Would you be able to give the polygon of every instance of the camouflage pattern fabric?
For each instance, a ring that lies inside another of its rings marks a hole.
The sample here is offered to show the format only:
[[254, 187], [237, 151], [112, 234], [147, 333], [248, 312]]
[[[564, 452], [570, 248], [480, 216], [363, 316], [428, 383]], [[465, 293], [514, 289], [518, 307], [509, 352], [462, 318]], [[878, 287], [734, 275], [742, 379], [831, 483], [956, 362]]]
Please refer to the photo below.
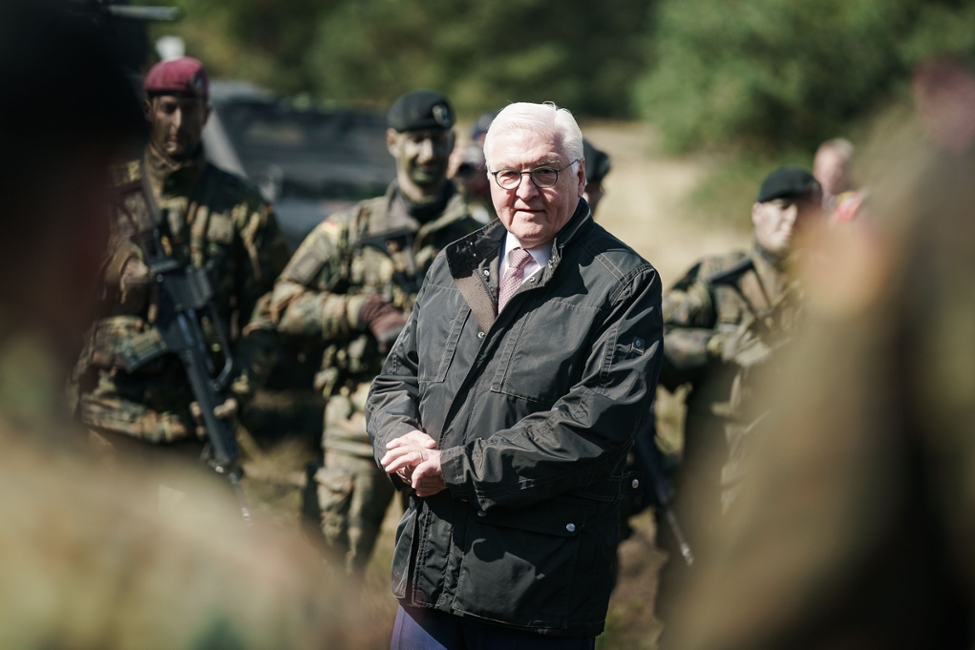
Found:
[[[711, 562], [700, 566], [677, 609], [672, 647], [688, 650], [879, 648], [975, 648], [975, 469], [975, 209], [975, 156], [970, 129], [946, 142], [954, 150], [938, 150], [912, 122], [899, 127], [895, 116], [878, 120], [875, 141], [864, 149], [863, 175], [871, 189], [869, 214], [842, 229], [823, 227], [802, 250], [816, 250], [825, 264], [811, 259], [799, 270], [807, 291], [803, 332], [788, 348], [782, 373], [763, 387], [762, 397], [775, 409], [756, 433], [761, 437], [734, 509], [709, 541]], [[937, 86], [950, 99], [950, 83]]]
[[[315, 476], [320, 488], [323, 530], [328, 544], [348, 559], [348, 567], [361, 568], [368, 559], [392, 492], [376, 486], [389, 480], [373, 461], [372, 445], [366, 430], [363, 408], [372, 379], [380, 372], [385, 357], [374, 338], [359, 325], [358, 316], [362, 305], [376, 294], [407, 314], [412, 307], [427, 269], [442, 247], [482, 226], [470, 216], [465, 202], [449, 182], [441, 199], [442, 211], [421, 222], [410, 214], [410, 208], [393, 183], [384, 197], [364, 201], [324, 221], [304, 240], [280, 276], [271, 299], [270, 312], [279, 332], [287, 337], [326, 343], [316, 384], [327, 398], [322, 445], [326, 453], [326, 469]], [[349, 502], [361, 503], [361, 534], [349, 529]], [[340, 454], [350, 457], [349, 461], [336, 461]], [[351, 459], [364, 459], [362, 467]]]
[[[750, 411], [750, 401], [746, 398], [749, 368], [758, 364], [747, 357], [758, 350], [750, 333], [759, 330], [774, 333], [791, 317], [791, 309], [776, 310], [777, 305], [783, 306], [790, 282], [782, 261], [774, 259], [756, 245], [751, 251], [706, 258], [691, 268], [663, 298], [664, 338], [664, 362], [659, 383], [671, 391], [689, 383], [681, 465], [677, 475], [675, 511], [692, 548], [709, 534], [709, 526], [721, 516], [722, 477], [719, 469], [729, 458], [732, 448], [738, 450], [747, 427], [757, 416]], [[671, 605], [689, 575], [668, 526], [660, 526], [660, 543], [672, 557], [661, 572], [656, 614], [664, 621], [672, 617]]]
[[338, 554], [337, 565], [343, 566], [349, 574], [364, 571], [381, 530], [381, 525], [394, 492], [393, 486], [386, 476], [376, 470], [374, 460], [336, 451], [326, 451], [324, 465], [314, 476], [321, 515], [321, 529], [329, 549]]
[[196, 496], [166, 509], [159, 479], [172, 477], [172, 471], [93, 457], [63, 404], [64, 369], [41, 323], [25, 323], [21, 313], [7, 319], [0, 303], [0, 445], [0, 508], [4, 522], [0, 535], [0, 647], [33, 650], [198, 650], [202, 648], [285, 650], [376, 647], [365, 626], [374, 626], [348, 598], [342, 577], [322, 568], [320, 558], [301, 539], [259, 519], [252, 528], [243, 528], [235, 501], [208, 476], [194, 471], [183, 477]]
[[220, 350], [214, 324], [204, 317], [202, 326], [214, 355], [232, 354], [237, 374], [231, 389], [240, 402], [245, 401], [270, 370], [275, 338], [267, 309], [267, 295], [287, 258], [287, 249], [271, 208], [248, 182], [206, 163], [202, 149], [197, 156], [183, 164], [174, 166], [148, 150], [143, 161], [132, 161], [113, 170], [120, 198], [112, 223], [111, 238], [104, 264], [103, 283], [98, 305], [100, 318], [93, 324], [73, 376], [81, 421], [95, 429], [126, 434], [155, 443], [169, 443], [188, 437], [196, 428], [188, 407], [193, 398], [179, 360], [170, 354], [160, 354], [161, 341], [153, 327], [155, 298], [147, 286], [124, 282], [126, 265], [133, 260], [145, 260], [140, 243], [154, 227], [143, 191], [142, 174], [144, 169], [165, 220], [163, 243], [173, 257], [198, 268], [207, 268], [214, 283], [218, 315], [231, 337], [233, 351]]

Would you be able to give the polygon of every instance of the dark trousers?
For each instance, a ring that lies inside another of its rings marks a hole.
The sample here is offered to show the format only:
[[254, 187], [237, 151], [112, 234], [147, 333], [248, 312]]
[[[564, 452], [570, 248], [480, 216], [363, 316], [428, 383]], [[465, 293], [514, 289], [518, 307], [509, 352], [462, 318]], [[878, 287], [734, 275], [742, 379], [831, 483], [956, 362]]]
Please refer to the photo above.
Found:
[[400, 606], [397, 612], [390, 649], [395, 650], [594, 650], [595, 637], [556, 637], [529, 632], [513, 630], [429, 609], [405, 608]]

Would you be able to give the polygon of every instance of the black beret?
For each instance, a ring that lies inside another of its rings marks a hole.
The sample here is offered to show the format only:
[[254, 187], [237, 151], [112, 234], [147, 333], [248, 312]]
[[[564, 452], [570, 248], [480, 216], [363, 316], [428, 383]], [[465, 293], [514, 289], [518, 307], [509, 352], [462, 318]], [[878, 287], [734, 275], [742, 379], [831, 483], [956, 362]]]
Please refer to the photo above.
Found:
[[795, 166], [784, 166], [774, 171], [766, 177], [761, 186], [756, 201], [762, 203], [782, 198], [790, 198], [809, 193], [821, 193], [821, 186], [809, 171]]
[[447, 99], [438, 92], [427, 90], [419, 90], [404, 95], [397, 100], [389, 110], [387, 116], [388, 127], [400, 132], [426, 130], [448, 130], [452, 128], [454, 123], [454, 113]]
[[602, 181], [611, 169], [611, 159], [607, 154], [594, 147], [589, 141], [584, 139], [583, 141], [584, 149], [584, 156], [586, 163], [586, 170], [587, 182], [598, 183]]

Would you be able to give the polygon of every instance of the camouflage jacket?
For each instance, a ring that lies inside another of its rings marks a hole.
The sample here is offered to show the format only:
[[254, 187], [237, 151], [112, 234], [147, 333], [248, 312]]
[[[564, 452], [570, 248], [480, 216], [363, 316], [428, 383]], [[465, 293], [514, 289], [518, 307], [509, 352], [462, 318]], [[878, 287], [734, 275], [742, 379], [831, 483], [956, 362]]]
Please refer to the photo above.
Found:
[[[188, 408], [192, 398], [180, 361], [170, 354], [159, 356], [153, 348], [154, 295], [147, 290], [143, 298], [134, 300], [120, 288], [124, 265], [133, 258], [145, 260], [142, 243], [154, 226], [144, 193], [143, 172], [166, 222], [161, 227], [163, 246], [172, 257], [198, 268], [207, 268], [215, 288], [217, 313], [232, 345], [235, 368], [234, 394], [245, 399], [268, 373], [273, 349], [274, 329], [267, 316], [266, 300], [262, 301], [287, 259], [287, 249], [271, 208], [251, 184], [208, 163], [202, 152], [182, 165], [173, 165], [148, 150], [144, 158], [113, 169], [113, 181], [119, 193], [118, 207], [111, 223], [110, 241], [103, 268], [103, 285], [98, 300], [98, 319], [92, 327], [74, 375], [81, 421], [96, 428], [125, 433], [155, 442], [172, 442], [192, 431]], [[214, 324], [204, 317], [202, 327], [212, 350], [221, 355]]]
[[664, 362], [659, 383], [672, 391], [684, 384], [690, 384], [685, 424], [683, 463], [687, 472], [705, 471], [697, 478], [718, 484], [718, 477], [707, 469], [713, 462], [724, 463], [736, 443], [728, 428], [745, 426], [754, 419], [744, 389], [748, 366], [758, 365], [765, 348], [757, 342], [757, 335], [765, 339], [783, 329], [790, 329], [793, 316], [789, 275], [756, 245], [751, 251], [705, 258], [689, 270], [664, 298], [662, 306], [665, 330]]
[[[449, 243], [478, 229], [481, 225], [470, 216], [466, 203], [449, 182], [439, 203], [444, 207], [422, 223], [411, 215], [394, 182], [384, 196], [364, 201], [346, 210], [331, 216], [312, 231], [297, 250], [278, 280], [271, 301], [271, 314], [279, 332], [286, 336], [326, 341], [318, 384], [329, 399], [341, 396], [352, 401], [351, 410], [361, 414], [369, 384], [381, 369], [385, 356], [379, 351], [376, 341], [360, 325], [358, 318], [362, 305], [376, 293], [407, 314], [412, 307], [426, 271], [440, 250]], [[325, 440], [333, 440], [332, 447], [343, 446], [348, 452], [371, 457], [372, 451], [364, 426], [336, 425], [329, 428], [330, 414], [326, 412]]]

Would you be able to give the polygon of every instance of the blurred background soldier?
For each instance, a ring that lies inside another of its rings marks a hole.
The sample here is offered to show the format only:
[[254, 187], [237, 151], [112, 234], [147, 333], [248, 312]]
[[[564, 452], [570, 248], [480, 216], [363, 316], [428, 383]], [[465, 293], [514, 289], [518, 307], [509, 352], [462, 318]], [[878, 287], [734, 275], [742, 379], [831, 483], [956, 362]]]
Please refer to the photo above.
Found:
[[605, 193], [602, 183], [611, 169], [611, 159], [606, 153], [593, 146], [588, 140], [584, 140], [584, 152], [586, 163], [587, 181], [584, 199], [585, 197], [595, 218], [598, 205]]
[[325, 338], [327, 346], [315, 385], [327, 396], [323, 441], [324, 465], [314, 470], [307, 492], [306, 515], [318, 518], [328, 548], [336, 553], [349, 571], [362, 571], [369, 559], [394, 490], [390, 481], [375, 463], [362, 411], [372, 379], [379, 373], [387, 351], [404, 325], [425, 273], [440, 249], [450, 242], [477, 229], [481, 225], [469, 216], [466, 204], [445, 173], [454, 142], [454, 113], [445, 96], [424, 89], [400, 97], [388, 111], [387, 146], [396, 161], [397, 177], [383, 197], [367, 200], [326, 220], [306, 238], [284, 270], [274, 290], [271, 311], [279, 332], [289, 336]]
[[496, 116], [498, 111], [491, 111], [481, 114], [471, 127], [469, 142], [456, 146], [448, 165], [448, 177], [454, 179], [466, 202], [471, 216], [485, 224], [497, 218], [494, 206], [490, 196], [490, 185], [487, 173], [483, 149], [484, 140], [488, 129]]
[[[260, 525], [244, 533], [232, 505], [215, 513], [194, 508], [160, 517], [151, 506], [157, 490], [152, 468], [121, 467], [106, 477], [103, 464], [92, 459], [62, 400], [65, 378], [77, 358], [84, 328], [91, 324], [92, 293], [102, 280], [100, 271], [109, 230], [109, 164], [142, 133], [142, 118], [129, 82], [100, 43], [75, 19], [70, 20], [43, 0], [0, 4], [0, 76], [4, 81], [4, 101], [0, 103], [0, 137], [16, 153], [0, 174], [0, 188], [6, 208], [0, 219], [0, 383], [0, 575], [0, 647], [27, 650], [54, 650], [248, 648], [255, 649], [354, 647], [348, 640], [359, 632], [350, 620], [348, 634], [333, 623], [344, 618], [313, 551]], [[218, 502], [227, 495], [221, 491], [212, 496]]]
[[[206, 269], [214, 286], [220, 325], [206, 320], [203, 325], [209, 347], [217, 356], [233, 355], [236, 375], [230, 399], [221, 407], [220, 417], [234, 417], [238, 400], [245, 400], [268, 371], [274, 336], [272, 325], [262, 317], [257, 300], [269, 291], [288, 256], [271, 208], [251, 184], [206, 162], [200, 136], [209, 116], [207, 74], [199, 61], [186, 57], [157, 64], [145, 78], [145, 118], [150, 124], [150, 140], [143, 157], [115, 168], [113, 181], [121, 197], [112, 228], [110, 245], [103, 267], [103, 285], [98, 294], [99, 312], [75, 371], [80, 420], [115, 447], [126, 438], [184, 448], [199, 455], [201, 427], [190, 409], [194, 400], [181, 363], [174, 354], [166, 354], [154, 329], [156, 295], [151, 291], [144, 243], [157, 227], [165, 254], [185, 265]], [[220, 349], [217, 326], [232, 343], [233, 350]], [[153, 205], [158, 206], [161, 223], [155, 223]]]
[[[748, 425], [752, 415], [742, 416], [742, 372], [759, 361], [751, 358], [756, 348], [744, 344], [757, 328], [773, 333], [792, 328], [795, 296], [787, 266], [797, 226], [821, 213], [821, 192], [819, 184], [808, 171], [794, 167], [783, 167], [771, 173], [762, 184], [752, 208], [755, 242], [752, 251], [702, 259], [664, 296], [665, 354], [660, 383], [672, 392], [689, 383], [682, 460], [677, 485], [676, 511], [692, 549], [707, 533], [707, 527], [721, 516], [721, 466], [729, 457], [728, 425]], [[666, 624], [672, 616], [671, 604], [689, 574], [668, 526], [660, 526], [661, 545], [670, 553], [670, 559], [661, 572], [657, 603], [657, 616]]]
[[827, 213], [832, 215], [834, 220], [841, 222], [851, 221], [856, 217], [863, 200], [863, 192], [854, 187], [851, 172], [854, 150], [853, 145], [845, 138], [836, 138], [823, 142], [816, 151], [813, 166], [813, 174], [823, 187], [823, 208]]
[[871, 188], [871, 220], [854, 222], [850, 228], [813, 230], [807, 248], [818, 253], [799, 266], [808, 294], [806, 330], [789, 350], [785, 379], [766, 387], [765, 397], [777, 407], [766, 426], [734, 514], [711, 541], [713, 563], [691, 581], [674, 628], [675, 647], [690, 650], [798, 648], [906, 648], [971, 649], [975, 643], [975, 296], [975, 109], [975, 78], [960, 65], [942, 61], [920, 67], [914, 89], [919, 119], [901, 124], [887, 120], [864, 155]]

